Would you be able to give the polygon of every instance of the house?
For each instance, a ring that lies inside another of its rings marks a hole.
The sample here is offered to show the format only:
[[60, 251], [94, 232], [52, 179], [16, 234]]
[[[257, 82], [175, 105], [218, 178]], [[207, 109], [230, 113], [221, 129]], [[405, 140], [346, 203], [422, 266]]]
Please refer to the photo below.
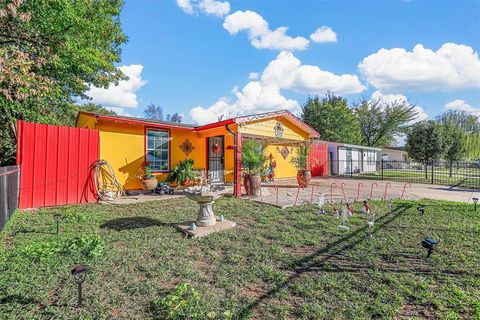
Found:
[[384, 148], [377, 152], [377, 158], [385, 161], [409, 161], [410, 159], [408, 154], [405, 150], [405, 147], [387, 147], [389, 148]]
[[327, 145], [330, 165], [330, 175], [359, 173], [366, 172], [375, 172], [377, 169], [377, 154], [381, 149], [377, 148], [357, 145], [340, 143], [320, 140], [316, 140], [314, 144]]
[[247, 116], [241, 116], [205, 125], [193, 125], [152, 120], [123, 116], [105, 115], [79, 111], [76, 122], [76, 127], [98, 129], [100, 138], [99, 147], [100, 159], [105, 160], [111, 165], [118, 181], [126, 189], [141, 189], [141, 178], [144, 174], [142, 164], [147, 160], [159, 181], [164, 181], [171, 168], [183, 159], [193, 159], [195, 169], [205, 169], [213, 182], [235, 183], [235, 194], [240, 195], [241, 175], [241, 143], [246, 139], [254, 139], [260, 141], [266, 148], [266, 152], [276, 163], [276, 178], [296, 177], [297, 170], [291, 163], [292, 156], [296, 154], [297, 146], [313, 138], [318, 138], [319, 134], [288, 111], [283, 110]]

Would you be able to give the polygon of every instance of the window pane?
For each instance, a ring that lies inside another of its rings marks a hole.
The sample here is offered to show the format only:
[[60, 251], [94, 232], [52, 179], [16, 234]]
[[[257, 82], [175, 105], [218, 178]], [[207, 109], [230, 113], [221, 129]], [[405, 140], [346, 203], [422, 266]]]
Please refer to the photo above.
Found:
[[168, 132], [166, 131], [158, 131], [159, 135], [159, 137], [168, 138]]
[[154, 139], [152, 135], [150, 134], [148, 134], [147, 145], [147, 149], [153, 149], [154, 147]]
[[168, 140], [163, 140], [159, 147], [162, 149], [168, 150], [169, 146]]
[[169, 135], [168, 131], [150, 130], [149, 128], [147, 131], [147, 143], [146, 150], [147, 148], [146, 160], [149, 161], [152, 170], [157, 171], [168, 171], [169, 167]]
[[163, 171], [168, 170], [168, 162], [164, 161], [166, 162], [161, 162], [160, 169], [161, 170]]

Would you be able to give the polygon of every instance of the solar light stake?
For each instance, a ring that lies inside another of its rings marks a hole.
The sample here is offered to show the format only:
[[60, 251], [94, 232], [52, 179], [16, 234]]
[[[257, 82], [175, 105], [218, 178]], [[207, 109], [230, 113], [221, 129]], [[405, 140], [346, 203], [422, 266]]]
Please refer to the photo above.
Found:
[[54, 216], [53, 216], [56, 222], [56, 233], [58, 236], [59, 232], [59, 225], [61, 218], [62, 220], [62, 215], [60, 214], [54, 214]]
[[417, 211], [418, 211], [422, 214], [420, 215], [424, 215], [425, 211], [425, 207], [422, 205], [421, 205], [417, 207]]
[[479, 200], [479, 198], [472, 198], [472, 199], [474, 203], [474, 210], [477, 211], [477, 204]]
[[438, 241], [432, 238], [426, 238], [422, 240], [421, 245], [428, 250], [427, 255], [427, 259], [433, 253], [435, 245], [438, 244]]
[[82, 285], [85, 280], [86, 276], [86, 274], [89, 270], [87, 266], [83, 265], [78, 265], [80, 266], [77, 266], [71, 270], [71, 273], [74, 278], [75, 283], [77, 284], [78, 290], [78, 298], [77, 307], [81, 307], [83, 298], [82, 297]]

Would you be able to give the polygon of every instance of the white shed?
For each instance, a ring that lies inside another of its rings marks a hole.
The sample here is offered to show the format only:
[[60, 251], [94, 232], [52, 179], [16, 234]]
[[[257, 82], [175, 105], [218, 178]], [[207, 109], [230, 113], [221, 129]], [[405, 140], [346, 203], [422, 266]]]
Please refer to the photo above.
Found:
[[377, 169], [377, 154], [381, 149], [379, 148], [332, 142], [320, 140], [316, 143], [328, 145], [329, 158], [331, 175], [370, 172], [375, 172]]

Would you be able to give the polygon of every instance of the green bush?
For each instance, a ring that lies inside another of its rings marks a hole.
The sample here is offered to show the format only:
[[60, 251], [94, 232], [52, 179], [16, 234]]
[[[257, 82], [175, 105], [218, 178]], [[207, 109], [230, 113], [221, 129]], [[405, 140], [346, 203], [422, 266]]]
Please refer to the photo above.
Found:
[[153, 303], [153, 308], [158, 319], [179, 320], [187, 319], [192, 320], [217, 319], [222, 319], [229, 320], [233, 318], [231, 311], [224, 311], [223, 313], [219, 314], [209, 308], [206, 302], [200, 295], [197, 290], [187, 283], [183, 283], [176, 286], [174, 291], [162, 299], [156, 300]]
[[94, 235], [95, 236], [79, 236], [71, 238], [62, 238], [49, 241], [36, 242], [25, 247], [20, 251], [23, 256], [38, 261], [43, 261], [51, 259], [59, 255], [66, 256], [78, 256], [89, 259], [95, 259], [104, 254], [105, 248], [105, 241], [98, 236]]

